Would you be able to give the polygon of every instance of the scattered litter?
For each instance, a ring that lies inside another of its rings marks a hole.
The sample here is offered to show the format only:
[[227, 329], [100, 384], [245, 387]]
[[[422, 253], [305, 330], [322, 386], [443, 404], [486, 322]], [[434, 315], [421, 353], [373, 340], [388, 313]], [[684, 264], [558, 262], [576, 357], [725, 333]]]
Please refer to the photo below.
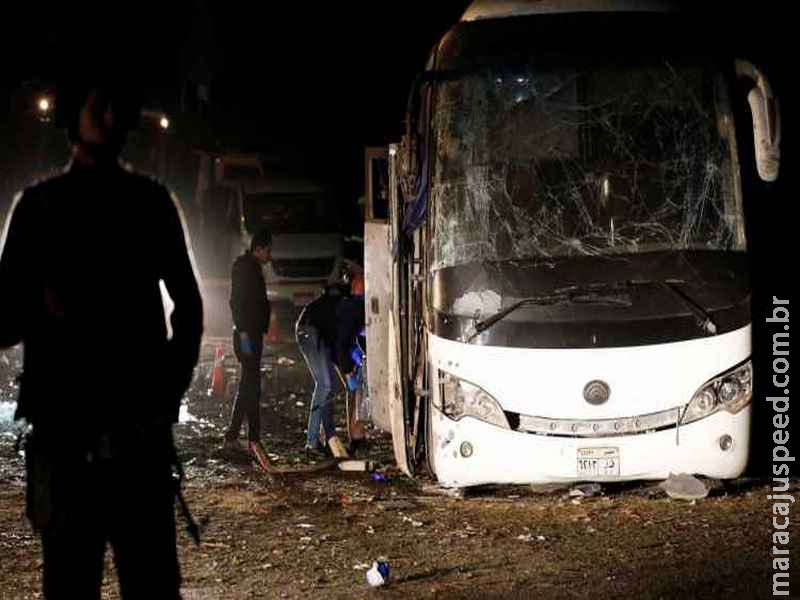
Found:
[[373, 472], [370, 477], [372, 481], [379, 482], [387, 482], [387, 477], [383, 473], [377, 472]]
[[423, 494], [433, 494], [446, 496], [460, 499], [464, 498], [465, 492], [465, 488], [447, 488], [436, 485], [423, 485], [422, 490]]
[[546, 541], [546, 537], [542, 535], [525, 534], [521, 534], [515, 539], [525, 542], [533, 542], [534, 540], [538, 542], [542, 542]]
[[289, 400], [291, 401], [295, 401], [297, 399], [297, 395], [293, 393], [292, 392], [289, 396]]
[[385, 585], [388, 580], [390, 571], [388, 561], [380, 560], [373, 562], [372, 566], [366, 573], [366, 579], [368, 584], [372, 587], [379, 587]]
[[407, 522], [411, 524], [412, 526], [413, 527], [418, 528], [423, 526], [423, 522], [419, 521], [417, 521], [407, 516], [403, 516], [403, 522]]
[[279, 357], [276, 363], [280, 366], [293, 366], [295, 363], [295, 361], [286, 357]]
[[298, 407], [303, 407], [304, 405], [305, 404], [301, 401], [298, 401], [294, 404]]
[[305, 529], [313, 528], [314, 526], [313, 524], [305, 523], [301, 523], [297, 524], [297, 527]]
[[358, 563], [353, 566], [354, 571], [355, 570], [365, 570], [369, 569], [371, 565], [368, 563]]
[[598, 484], [594, 483], [590, 483], [576, 486], [570, 489], [568, 496], [573, 498], [592, 497], [599, 495], [602, 491], [602, 487]]
[[671, 498], [691, 501], [704, 498], [708, 495], [708, 489], [703, 482], [693, 476], [684, 473], [676, 475], [671, 473], [669, 478], [659, 484], [659, 487], [665, 491]]
[[16, 409], [16, 402], [0, 402], [0, 431], [9, 431], [15, 428], [14, 420], [13, 420]]
[[338, 468], [343, 471], [371, 471], [374, 467], [373, 461], [359, 460], [343, 460], [338, 463]]
[[311, 542], [312, 538], [307, 536], [303, 536], [305, 537], [301, 537], [299, 541], [303, 544], [307, 544]]
[[407, 500], [401, 499], [396, 500], [387, 500], [379, 502], [377, 505], [379, 509], [384, 511], [389, 510], [405, 510], [414, 509], [418, 506], [414, 502]]

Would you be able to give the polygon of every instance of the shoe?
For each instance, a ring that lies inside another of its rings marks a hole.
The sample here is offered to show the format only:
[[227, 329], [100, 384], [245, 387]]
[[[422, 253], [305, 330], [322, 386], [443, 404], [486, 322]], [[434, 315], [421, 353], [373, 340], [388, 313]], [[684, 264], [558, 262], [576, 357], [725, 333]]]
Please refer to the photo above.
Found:
[[259, 442], [250, 441], [249, 444], [249, 449], [259, 468], [266, 473], [269, 473], [272, 467], [263, 445]]
[[335, 458], [340, 459], [345, 459], [349, 458], [347, 450], [341, 441], [338, 436], [332, 436], [328, 441], [328, 445]]
[[319, 446], [315, 447], [307, 446], [304, 449], [307, 460], [312, 461], [322, 461], [327, 460], [332, 457], [330, 453], [326, 448]]

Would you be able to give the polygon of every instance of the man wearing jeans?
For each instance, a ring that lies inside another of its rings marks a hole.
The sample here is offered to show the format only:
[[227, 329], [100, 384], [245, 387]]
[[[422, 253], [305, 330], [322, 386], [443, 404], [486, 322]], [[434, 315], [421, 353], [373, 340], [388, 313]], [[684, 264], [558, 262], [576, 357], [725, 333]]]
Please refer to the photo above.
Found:
[[261, 470], [268, 471], [270, 467], [268, 458], [260, 440], [260, 410], [261, 384], [260, 369], [263, 345], [263, 336], [268, 331], [271, 310], [261, 265], [271, 260], [271, 234], [266, 231], [260, 231], [253, 237], [250, 250], [237, 258], [233, 265], [230, 304], [234, 324], [233, 343], [235, 354], [241, 365], [241, 376], [230, 424], [225, 436], [225, 449], [241, 449], [239, 442], [240, 430], [245, 417], [248, 424], [248, 448]]
[[337, 308], [342, 298], [342, 292], [335, 287], [329, 287], [321, 297], [315, 300], [304, 309], [298, 320], [296, 328], [297, 341], [315, 383], [310, 410], [305, 450], [309, 458], [320, 459], [326, 457], [325, 447], [320, 438], [320, 429], [332, 453], [338, 458], [347, 458], [347, 452], [336, 434], [333, 402], [335, 394], [334, 383], [338, 377], [335, 370], [334, 355], [337, 337]]

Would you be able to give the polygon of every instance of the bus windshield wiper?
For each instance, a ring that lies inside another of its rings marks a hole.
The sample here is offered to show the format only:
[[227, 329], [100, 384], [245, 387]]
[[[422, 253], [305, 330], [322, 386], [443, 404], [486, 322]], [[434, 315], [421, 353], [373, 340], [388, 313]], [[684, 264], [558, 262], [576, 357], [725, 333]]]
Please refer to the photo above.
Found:
[[476, 337], [523, 306], [548, 306], [566, 303], [579, 304], [607, 305], [627, 307], [631, 307], [631, 301], [627, 296], [615, 294], [601, 294], [594, 290], [586, 291], [576, 289], [550, 295], [533, 296], [521, 299], [485, 319], [476, 321], [468, 335], [465, 336], [465, 343], [469, 343]]
[[708, 335], [716, 335], [719, 329], [708, 311], [695, 301], [676, 285], [676, 282], [668, 281], [664, 281], [659, 283], [671, 292], [677, 297], [690, 309], [697, 319], [698, 324]]
[[587, 290], [595, 293], [602, 290], [619, 291], [626, 287], [657, 286], [665, 289], [680, 300], [696, 317], [698, 326], [709, 335], [715, 335], [718, 329], [709, 312], [678, 287], [678, 283], [685, 283], [679, 280], [630, 280], [621, 282], [607, 283], [594, 283], [583, 286], [572, 286], [556, 290], [556, 292], [565, 292], [576, 293], [580, 291]]

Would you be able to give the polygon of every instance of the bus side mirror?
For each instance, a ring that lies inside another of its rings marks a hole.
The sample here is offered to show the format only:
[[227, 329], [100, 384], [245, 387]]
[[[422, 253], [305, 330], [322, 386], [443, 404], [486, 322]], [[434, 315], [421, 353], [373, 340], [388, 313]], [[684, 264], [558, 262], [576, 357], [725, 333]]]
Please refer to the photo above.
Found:
[[764, 182], [774, 182], [778, 178], [780, 163], [781, 122], [778, 102], [774, 95], [768, 80], [758, 68], [750, 62], [745, 60], [736, 60], [735, 64], [737, 76], [752, 81], [753, 86], [748, 94], [748, 102], [752, 113], [756, 165], [759, 176]]

